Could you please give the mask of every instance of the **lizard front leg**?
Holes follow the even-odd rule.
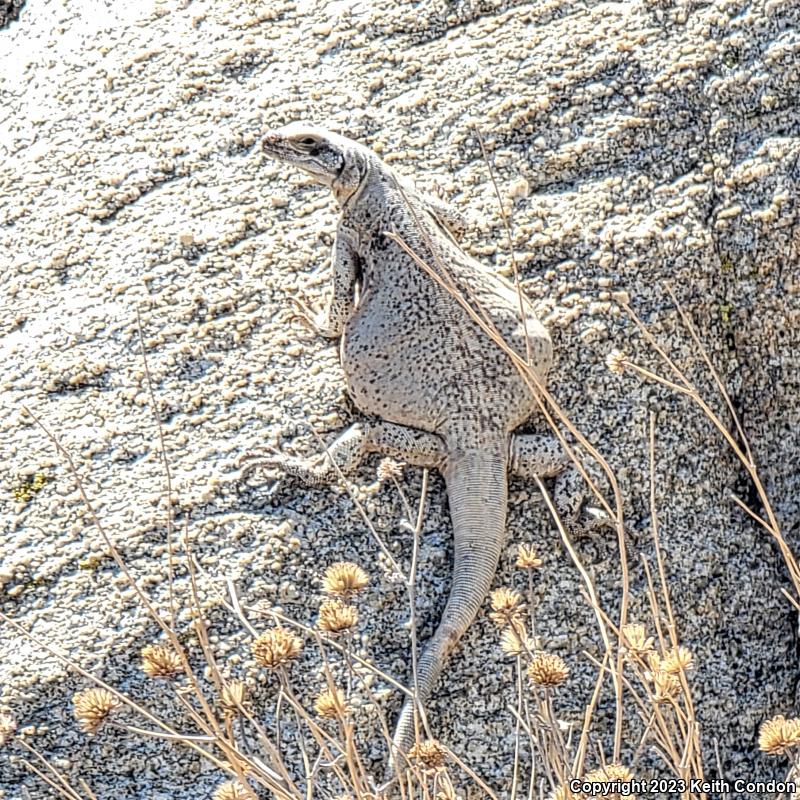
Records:
[[[246,454],[238,461],[242,468],[242,480],[258,468],[281,472],[297,478],[307,485],[320,486],[335,482],[340,471],[345,474],[354,471],[368,453],[377,453],[402,460],[411,465],[441,469],[445,463],[446,452],[443,440],[436,435],[404,426],[381,421],[355,423],[344,431],[325,451],[310,458],[302,459],[275,452],[264,455],[253,453]]]
[[[331,259],[333,294],[325,312],[316,312],[297,298],[291,298],[295,309],[294,315],[319,335],[329,338],[338,338],[342,333],[346,322],[354,310],[355,289],[359,276],[359,269],[357,252],[349,235],[340,230],[337,233],[333,248]]]
[[[430,211],[441,225],[447,229],[452,235],[456,239],[460,238],[466,231],[468,227],[468,221],[466,217],[446,202],[432,195],[424,194],[420,197]]]

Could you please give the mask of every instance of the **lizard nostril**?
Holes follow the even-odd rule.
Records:
[[[269,134],[264,137],[263,144],[264,146],[268,146],[277,144],[279,137],[275,134]]]

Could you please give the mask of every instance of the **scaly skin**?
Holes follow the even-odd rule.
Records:
[[[487,313],[508,344],[525,357],[527,329],[532,367],[543,382],[552,360],[552,341],[527,300],[523,300],[526,325],[520,321],[520,302],[515,288],[459,250],[453,236],[463,225],[445,206],[420,194],[365,146],[316,127],[294,124],[269,133],[262,142],[267,155],[296,166],[331,188],[342,209],[332,258],[333,296],[325,314],[315,314],[298,302],[299,314],[322,335],[341,338],[341,361],[348,389],[358,409],[379,421],[354,425],[323,454],[307,462],[275,454],[259,465],[285,471],[315,485],[336,479],[332,460],[345,470],[352,469],[367,452],[379,452],[401,458],[411,464],[439,468],[445,477],[453,525],[455,558],[451,592],[438,629],[421,654],[418,666],[418,701],[425,705],[449,655],[475,617],[490,588],[504,544],[508,473],[548,476],[560,472],[565,462],[559,447],[546,437],[511,435],[536,407],[534,398],[509,358],[491,341],[448,290],[431,278],[386,232],[396,232],[429,267],[443,266],[459,288]],[[401,712],[394,738],[393,762],[415,742],[414,705],[408,700]]]

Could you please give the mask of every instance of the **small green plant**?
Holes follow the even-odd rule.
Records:
[[[20,479],[16,486],[12,490],[12,496],[16,502],[26,503],[30,502],[37,493],[43,488],[47,481],[47,475],[42,472],[37,472],[33,475]]]

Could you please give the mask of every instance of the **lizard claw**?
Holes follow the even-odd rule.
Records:
[[[297,320],[307,328],[317,335],[324,335],[326,327],[324,316],[321,312],[315,312],[301,300],[296,297],[290,297],[289,301],[293,308],[290,320]]]
[[[573,532],[579,536],[590,536],[597,533],[604,532],[612,532],[616,531],[616,520],[608,515],[603,511],[599,509],[591,507],[586,507],[575,524]],[[636,541],[637,533],[631,529],[628,525],[624,525],[624,531],[626,538]]]
[[[269,446],[260,451],[248,451],[238,458],[235,465],[241,470],[240,479],[244,481],[257,470],[265,469],[272,471],[279,471],[284,457],[276,448]]]

